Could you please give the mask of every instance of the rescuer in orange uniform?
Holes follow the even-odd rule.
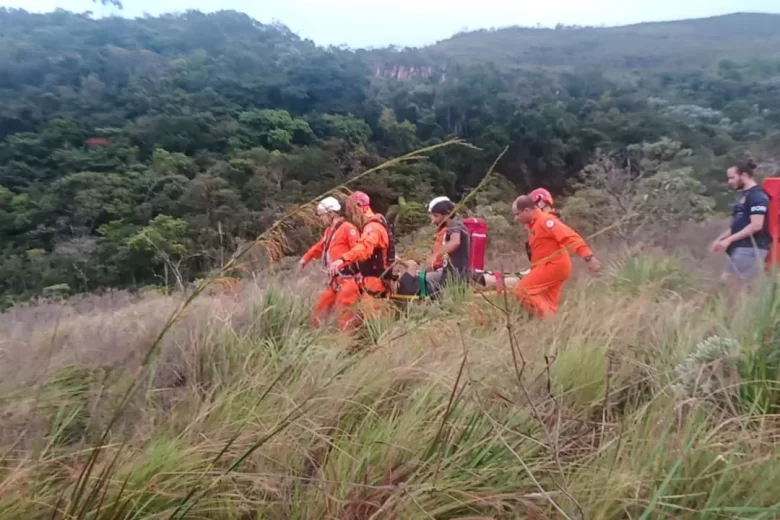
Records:
[[[360,234],[356,226],[345,219],[343,209],[340,202],[333,197],[326,197],[317,205],[317,213],[327,227],[321,239],[304,254],[299,263],[302,270],[311,260],[322,259],[323,271],[336,259],[354,247],[358,242]],[[318,327],[321,323],[323,316],[336,307],[339,311],[339,323],[341,330],[347,330],[353,317],[349,308],[354,302],[353,287],[354,283],[349,273],[337,273],[331,275],[328,285],[321,294],[315,306],[313,314],[313,326]]]
[[[516,289],[517,297],[531,312],[540,317],[554,315],[558,309],[562,287],[571,275],[572,265],[567,249],[571,248],[578,255],[584,258],[591,272],[598,272],[601,264],[593,255],[589,247],[578,234],[559,220],[555,215],[542,211],[530,196],[523,195],[514,200],[513,211],[515,219],[526,226],[528,230],[532,264],[530,273],[521,279]]]
[[[554,207],[553,197],[549,191],[543,188],[537,188],[529,193],[529,196],[541,211],[552,214],[560,218],[560,216]],[[526,241],[525,246],[529,262],[531,261],[531,253],[530,242]]]
[[[358,191],[351,194],[348,210],[362,229],[358,241],[347,251],[334,258],[328,267],[328,273],[333,276],[346,268],[355,273],[354,277],[344,281],[341,286],[341,292],[347,292],[343,302],[353,305],[362,299],[370,305],[372,299],[387,294],[389,289],[384,280],[389,274],[391,264],[394,260],[394,253],[391,235],[385,219],[382,215],[374,213],[370,206],[370,200],[367,194]],[[357,325],[352,321],[352,326]],[[353,315],[350,319],[355,320]]]

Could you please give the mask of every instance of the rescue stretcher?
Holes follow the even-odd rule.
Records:
[[[504,289],[513,289],[530,270],[517,273],[507,273],[485,270],[488,230],[487,222],[483,219],[475,217],[469,217],[462,221],[469,234],[470,241],[469,270],[472,274],[471,281],[474,292],[489,295],[501,294]],[[428,271],[419,267],[415,262],[410,261],[405,263],[405,270],[395,275],[395,280],[391,285],[391,289],[388,299],[400,302],[418,301],[436,298],[440,290],[437,285],[427,279]]]
[[[393,289],[387,297],[391,300],[400,302],[419,301],[435,298],[440,292],[427,278],[427,271],[411,264],[393,285]],[[483,271],[473,272],[471,280],[473,292],[489,296],[500,294],[507,289],[514,289],[523,277],[529,273],[531,269],[517,273],[503,273],[499,271]]]
[[[392,281],[387,284],[390,291],[374,297],[400,302],[420,301],[434,299],[440,294],[441,288],[436,288],[427,278],[428,271],[420,268],[413,262],[409,262],[410,266]],[[521,279],[529,273],[530,269],[521,272],[503,273],[499,271],[481,271],[472,273],[471,280],[471,286],[475,294],[479,293],[488,296],[500,295],[507,289],[512,290],[518,285]],[[359,275],[340,274],[339,277],[358,279]],[[327,275],[327,269],[321,268],[322,273]],[[357,284],[361,285],[359,279]]]

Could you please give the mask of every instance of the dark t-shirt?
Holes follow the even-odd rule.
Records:
[[[770,246],[771,240],[768,229],[769,223],[768,215],[769,205],[769,197],[758,184],[753,187],[742,192],[739,198],[733,207],[733,216],[730,230],[732,234],[740,231],[746,227],[750,222],[751,215],[764,215],[765,217],[762,229],[751,237],[747,237],[731,244],[728,250],[729,255],[734,249],[745,247],[751,248],[754,247],[753,240],[755,240],[755,246],[759,248],[768,250]]]
[[[469,272],[470,238],[468,231],[464,224],[461,220],[450,220],[447,224],[445,234],[445,243],[449,242],[451,237],[456,233],[460,233],[460,243],[459,247],[449,254],[449,262],[447,267],[453,269],[463,276],[467,276]]]

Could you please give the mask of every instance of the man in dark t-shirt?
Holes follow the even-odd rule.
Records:
[[[769,197],[754,179],[755,162],[750,161],[728,168],[727,179],[730,188],[742,191],[733,207],[731,227],[716,238],[711,247],[713,253],[726,252],[730,260],[722,275],[722,280],[727,283],[734,279],[745,280],[753,277],[760,271],[766,260],[771,242],[768,226]]]
[[[466,280],[470,278],[469,266],[470,244],[470,236],[463,222],[452,215],[455,205],[447,197],[439,197],[430,202],[428,207],[432,222],[437,228],[437,242],[427,264],[430,269],[442,264],[441,269],[430,271],[426,277],[433,286],[443,286],[456,279]]]

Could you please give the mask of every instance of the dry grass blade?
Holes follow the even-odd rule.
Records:
[[[368,351],[362,356],[357,356],[348,361],[325,382],[307,394],[301,402],[281,420],[278,425],[247,449],[217,477],[213,479],[209,486],[205,489],[182,510],[181,507],[194,495],[191,491],[169,517],[170,520],[175,520],[176,514],[181,510],[179,518],[185,518],[191,509],[204,497],[206,493],[224,478],[240,466],[249,456],[278,435],[307,412],[307,407],[312,400],[326,388],[361,360],[361,358],[366,356],[370,353]]]
[[[741,363],[753,347],[776,349],[779,302],[767,297],[728,304],[705,288],[708,266],[690,262],[690,278],[669,277],[669,265],[688,261],[660,252],[655,256],[615,262],[596,285],[573,278],[557,316],[545,321],[522,318],[509,293],[479,300],[453,290],[437,305],[409,306],[400,317],[384,320],[363,350],[348,354],[346,339],[307,327],[314,281],[271,269],[261,284],[241,283],[242,299],[209,293],[190,306],[183,321],[171,331],[122,420],[115,423],[98,461],[93,446],[109,422],[124,392],[138,372],[127,364],[127,346],[133,348],[133,365],[142,361],[150,342],[180,302],[168,296],[149,294],[140,302],[122,302],[122,313],[102,310],[64,319],[49,369],[57,377],[34,381],[24,393],[11,386],[0,401],[0,440],[6,463],[0,478],[0,510],[4,519],[257,518],[505,518],[524,514],[536,518],[621,518],[774,517],[780,483],[780,418],[741,390],[777,384],[772,373],[713,374],[695,366],[687,379],[676,370],[707,338],[738,339],[742,349],[727,360]],[[125,330],[126,323],[146,325],[144,332],[123,343],[106,342],[105,330]],[[704,398],[677,395],[680,379],[699,391],[709,382],[712,392]],[[39,332],[19,345],[42,351],[50,336]],[[85,345],[100,345],[81,358],[70,357]],[[602,246],[604,256],[624,254]],[[118,345],[123,354],[105,362]],[[102,386],[108,375],[121,384]],[[290,227],[284,223],[276,229],[283,235]],[[279,244],[285,237],[268,235]]]
[[[95,445],[89,458],[82,470],[64,515],[66,517],[72,516],[77,509],[87,510],[80,502],[88,484],[93,469],[110,431],[122,415],[133,396],[152,358],[159,348],[162,340],[191,304],[210,284],[233,270],[243,256],[256,246],[263,245],[270,251],[272,256],[279,253],[280,245],[284,241],[283,232],[288,221],[316,203],[322,196],[342,190],[348,185],[371,174],[408,161],[420,159],[425,154],[449,146],[457,145],[475,148],[461,139],[453,139],[445,142],[423,148],[397,158],[392,159],[359,174],[320,196],[296,207],[281,217],[253,242],[241,249],[216,273],[202,280],[170,316],[155,339],[147,350],[142,362],[98,441]]]
[[[458,203],[454,207],[449,216],[451,216],[464,207],[466,203],[479,193],[487,184],[492,177],[498,164],[510,147],[506,146],[496,158],[478,185],[473,189]],[[413,244],[408,248],[413,250],[423,246],[432,244],[433,239],[424,239]],[[392,270],[396,266],[403,263],[403,260],[399,257],[384,271],[383,276]]]
[[[458,396],[458,390],[460,383],[467,361],[467,354],[464,353],[462,362],[459,367],[457,375],[447,403],[447,406],[441,419],[439,427],[423,459],[427,460],[432,456],[439,444],[447,422],[452,412]]]
[[[263,402],[281,379],[285,377],[292,369],[298,363],[302,360],[315,340],[315,335],[294,359],[278,373],[276,377],[269,383],[264,391],[257,400],[257,405]],[[228,441],[211,461],[203,473],[204,476],[212,472],[219,461],[228,451],[241,434],[246,423],[243,420]],[[197,494],[198,488],[193,487],[187,494],[169,516],[170,520],[174,520],[181,511],[182,518],[198,501],[189,502]],[[255,448],[259,448],[265,440],[262,440]],[[240,463],[234,463],[231,469],[237,467]],[[182,512],[182,508],[186,505],[188,505],[187,509]],[[246,453],[244,458],[250,454]]]
[[[557,439],[554,439],[547,426],[546,422],[543,418],[537,406],[529,392],[523,380],[523,371],[525,367],[525,361],[522,357],[521,351],[516,347],[516,340],[511,321],[507,291],[503,291],[503,295],[504,307],[499,309],[504,316],[505,325],[513,360],[517,382],[528,404],[531,408],[534,416],[539,423],[544,433],[547,445],[552,452],[561,482],[561,484],[555,483],[570,502],[570,511],[571,517],[575,517],[573,511],[575,507],[579,512],[579,518],[583,518],[584,514],[582,508],[568,489],[568,485],[566,481],[566,476],[560,458]],[[517,362],[518,356],[522,361],[523,365],[522,368],[518,367]]]
[[[295,217],[304,213],[308,208],[311,212],[319,200],[328,195],[335,195],[346,190],[347,186],[371,174],[411,161],[425,159],[424,154],[432,152],[446,147],[455,145],[468,147],[476,150],[479,149],[461,139],[454,139],[423,148],[410,153],[387,161],[352,177],[338,186],[325,192],[305,203],[297,206],[284,215],[272,225],[259,237],[253,242],[247,245],[236,253],[222,270],[231,268],[235,262],[255,247],[259,245],[279,249],[278,243],[274,244],[274,239],[283,240],[279,233],[283,230],[285,224]]]

